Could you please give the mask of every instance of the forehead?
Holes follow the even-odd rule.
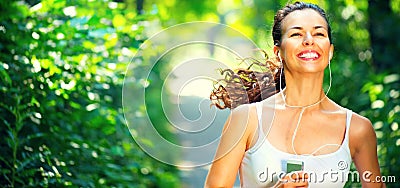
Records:
[[[319,13],[312,9],[304,9],[302,10],[297,10],[290,13],[285,17],[282,23],[282,31],[284,32],[288,30],[286,29],[293,27],[293,26],[306,28],[309,27],[314,28],[312,27],[319,26],[323,26],[326,30],[327,28],[327,23],[326,21]]]

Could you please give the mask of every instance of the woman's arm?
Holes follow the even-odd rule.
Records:
[[[361,180],[362,186],[367,188],[374,187],[386,187],[383,183],[377,181],[381,176],[380,172],[380,168],[378,163],[377,152],[377,144],[375,132],[373,127],[370,121],[366,118],[356,114],[354,114],[352,121],[352,125],[350,129],[350,144],[351,154]]]
[[[254,106],[250,105],[242,105],[233,110],[230,115],[224,126],[219,146],[216,153],[215,160],[211,166],[206,180],[205,187],[233,187],[243,156],[250,142],[249,135],[253,135],[254,132],[257,125],[257,117],[254,115],[256,114]]]

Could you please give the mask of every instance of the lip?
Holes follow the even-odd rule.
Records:
[[[321,57],[320,53],[316,52],[318,51],[312,50],[306,50],[302,51],[298,54],[297,55],[298,58],[303,60],[306,61],[311,61],[319,59]],[[313,53],[317,55],[314,57],[301,57],[305,54],[309,54],[307,53]]]

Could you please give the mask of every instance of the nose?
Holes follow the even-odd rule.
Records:
[[[305,36],[304,35],[303,45],[308,46],[309,45],[313,45],[314,43],[313,38],[311,34],[312,33],[307,32]]]

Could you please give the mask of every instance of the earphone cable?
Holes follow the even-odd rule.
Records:
[[[281,95],[285,106],[293,108],[301,108],[301,110],[298,121],[295,128],[292,138],[291,143],[292,149],[294,153],[294,154],[298,155],[298,154],[295,149],[294,144],[295,138],[297,134],[298,129],[301,121],[302,116],[306,108],[308,108],[318,104],[322,102],[327,96],[330,90],[332,81],[332,75],[331,71],[330,62],[328,63],[329,73],[329,86],[323,98],[322,98],[318,101],[312,104],[304,106],[300,106],[288,105],[286,102],[286,100],[284,94],[283,95],[284,90],[282,90],[282,79],[283,67],[282,65],[280,76],[280,85]],[[332,144],[325,144],[317,149],[317,151],[324,147]],[[311,153],[314,154],[316,151],[315,151]]]

